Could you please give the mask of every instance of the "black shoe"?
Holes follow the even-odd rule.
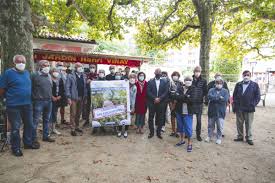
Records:
[[[223,138],[226,136],[223,134],[222,137]]]
[[[201,136],[197,136],[197,140],[199,141],[203,141],[202,140]]]
[[[163,139],[163,137],[161,135],[157,135],[157,136],[159,139]]]
[[[148,137],[148,139],[152,138],[154,135],[153,134],[149,134]]]
[[[237,138],[233,140],[236,142],[240,142],[244,140],[241,138]]]
[[[32,146],[39,147],[37,149],[41,148],[40,147],[40,143],[36,140],[34,142],[33,140]]]
[[[44,137],[43,141],[48,142],[55,142],[55,140],[49,137],[45,138]]]
[[[86,121],[83,125],[83,127],[88,127],[89,125],[89,121]]]
[[[71,131],[71,135],[73,136],[77,136],[76,132],[75,131]]]
[[[247,143],[250,145],[254,145],[253,141],[251,140],[247,140]]]
[[[40,148],[40,144],[38,143],[33,143],[32,145],[28,145],[24,144],[24,149],[39,149]]]
[[[19,149],[20,150],[12,151],[12,154],[17,157],[19,157],[23,156],[23,154],[21,150]]]
[[[84,132],[80,129],[78,128],[74,130],[77,132],[83,133]]]

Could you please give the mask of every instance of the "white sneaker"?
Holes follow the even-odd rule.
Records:
[[[128,136],[128,134],[126,130],[124,133],[124,138],[127,138]]]
[[[221,139],[217,139],[216,142],[216,144],[220,145],[221,143]]]
[[[117,137],[121,137],[122,133],[120,132],[118,132]]]
[[[210,136],[209,138],[208,136],[205,140],[205,142],[209,143],[211,140]]]
[[[163,126],[161,130],[163,132],[165,132],[165,126]]]
[[[61,135],[61,134],[57,129],[53,129],[53,131],[52,132],[57,135]]]

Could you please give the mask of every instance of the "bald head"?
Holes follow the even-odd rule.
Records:
[[[160,68],[157,68],[155,71],[155,77],[156,79],[160,79],[162,73]]]

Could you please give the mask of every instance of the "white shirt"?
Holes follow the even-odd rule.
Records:
[[[160,83],[160,79],[156,80],[158,79],[155,79],[157,91],[157,97],[158,95]]]
[[[244,94],[247,88],[250,83],[249,81],[248,83],[244,83],[242,84],[243,88],[243,93],[241,94]]]

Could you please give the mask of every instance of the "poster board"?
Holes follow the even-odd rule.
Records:
[[[92,127],[113,126],[130,125],[131,123],[130,118],[130,114],[129,81],[121,80],[115,81],[92,81],[90,85],[91,89],[91,108],[93,116],[92,119]]]

